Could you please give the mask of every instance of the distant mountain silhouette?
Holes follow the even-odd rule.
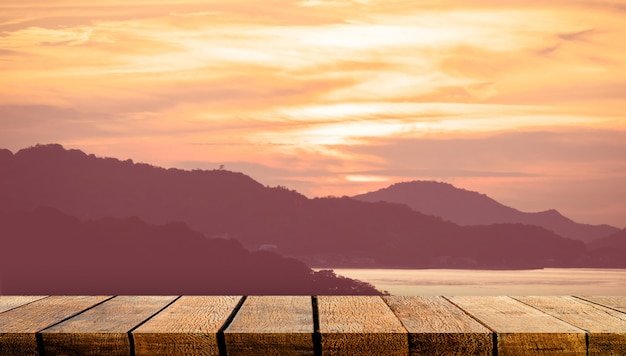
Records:
[[[595,240],[590,243],[589,246],[591,250],[590,254],[595,266],[618,268],[624,268],[624,260],[626,260],[626,229],[623,229],[607,237]]]
[[[314,272],[301,262],[266,251],[249,252],[233,239],[209,239],[191,230],[184,223],[171,223],[159,226],[146,224],[137,217],[120,219],[106,218],[84,222],[52,208],[39,208],[28,212],[0,211],[0,244],[1,292],[7,294],[237,294],[243,295],[256,294],[312,295],[319,294],[381,294],[374,287],[366,283],[335,275],[330,271]]]
[[[166,169],[110,158],[100,158],[75,150],[66,150],[59,145],[38,145],[13,154],[8,150],[0,154],[0,209],[32,209],[38,206],[52,206],[82,219],[136,216],[152,224],[166,224],[172,221],[180,221],[210,237],[227,237],[239,240],[249,250],[265,249],[274,250],[283,255],[295,257],[315,267],[347,267],[474,268],[531,268],[551,266],[592,266],[595,262],[582,242],[564,238],[544,228],[519,224],[499,224],[465,227],[414,211],[405,205],[385,202],[364,202],[346,197],[309,199],[295,191],[278,187],[266,187],[243,174],[220,170],[213,171]]]
[[[618,248],[626,250],[626,229],[623,229],[607,237],[595,240],[588,245],[593,248],[599,248],[603,247]],[[626,258],[626,253],[623,257]]]
[[[607,225],[592,225],[577,223],[562,215],[557,210],[549,210],[541,212],[523,212],[504,205],[480,193],[457,188],[450,184],[432,181],[413,181],[394,184],[386,188],[371,192],[354,196],[355,199],[369,202],[382,201],[405,204],[413,209],[422,213],[437,216],[460,225],[481,225],[503,223],[517,223],[540,226],[550,230],[561,236],[587,242],[611,235],[620,229]]]

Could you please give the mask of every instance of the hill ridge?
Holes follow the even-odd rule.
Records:
[[[524,212],[505,205],[482,193],[455,187],[450,183],[431,181],[410,181],[397,183],[375,191],[357,195],[352,198],[364,201],[385,201],[405,204],[413,209],[422,213],[438,216],[445,220],[462,225],[477,225],[501,223],[520,223],[541,226],[550,230],[562,236],[586,242],[590,242],[595,239],[602,238],[617,232],[618,228],[607,225],[594,225],[578,223],[565,216],[555,209],[550,209],[538,212]]]

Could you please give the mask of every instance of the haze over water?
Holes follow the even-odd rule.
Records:
[[[555,268],[531,270],[465,270],[443,269],[334,269],[337,274],[362,280],[371,283],[380,290],[385,290],[394,295],[622,295],[626,294],[626,269],[603,269]]]

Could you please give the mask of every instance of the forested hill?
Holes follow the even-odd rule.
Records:
[[[183,223],[171,223],[164,225],[149,225],[136,217],[124,218],[107,218],[83,221],[52,208],[38,208],[28,212],[0,211],[0,272],[0,294],[20,294],[91,295],[95,294],[202,295],[246,295],[255,294],[270,295],[381,294],[367,283],[337,276],[328,271],[313,272],[302,262],[267,251],[249,252],[233,239],[206,238],[201,234],[191,230]]]

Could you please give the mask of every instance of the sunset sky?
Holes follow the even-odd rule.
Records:
[[[225,169],[244,172],[265,185],[284,185],[308,196],[353,195],[409,180],[437,180],[484,193],[503,203],[528,212],[554,208],[578,222],[626,225],[626,2],[606,0],[504,1],[487,0],[451,1],[364,0],[175,1],[171,0],[3,0],[0,4],[0,147],[14,151],[40,143],[57,143],[86,152],[167,167],[214,169],[224,164]]]

